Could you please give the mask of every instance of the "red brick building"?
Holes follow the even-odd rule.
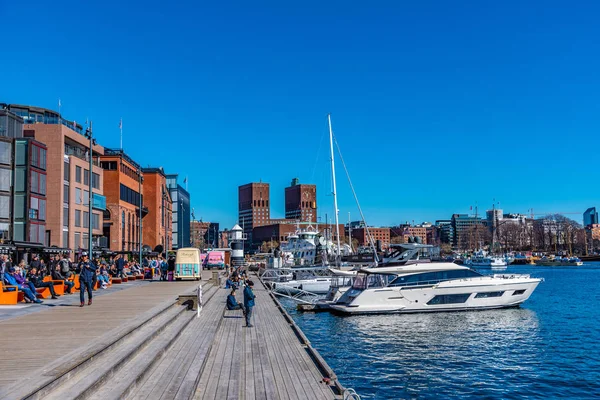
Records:
[[[106,210],[104,214],[104,224],[103,228],[104,234],[108,241],[108,247],[114,251],[139,251],[139,241],[140,215],[139,210],[140,198],[143,202],[143,175],[141,171],[141,167],[121,150],[113,149],[105,149],[105,154],[100,157],[100,164],[103,169],[104,177],[104,193],[106,197]],[[142,205],[142,220],[148,213],[148,209]]]
[[[239,214],[238,223],[247,235],[248,239],[245,243],[246,248],[252,244],[252,231],[254,227],[270,224],[270,191],[268,183],[251,183],[244,185],[238,187],[238,212]]]
[[[143,220],[143,244],[149,246],[153,249],[160,245],[166,250],[170,250],[172,246],[172,202],[168,188],[166,184],[166,176],[162,168],[143,168],[142,171],[144,179],[144,204],[148,209],[148,215]]]
[[[389,247],[390,241],[390,228],[383,228],[369,227],[368,230],[372,237],[375,242],[381,241],[381,245],[384,249]],[[367,234],[367,228],[361,227],[362,228],[352,229],[352,238],[357,240],[359,246],[370,246],[370,241]]]
[[[299,220],[305,222],[310,222],[317,223],[317,218],[316,185],[300,184],[298,178],[294,178],[291,183],[290,187],[285,188],[285,219]]]

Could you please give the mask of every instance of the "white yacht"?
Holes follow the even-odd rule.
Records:
[[[514,307],[519,305],[528,299],[541,280],[527,275],[506,274],[502,275],[485,276],[469,268],[452,263],[432,262],[422,262],[416,261],[397,266],[361,269],[355,278],[352,286],[335,303],[328,305],[332,311],[349,314],[403,313],[472,310]]]
[[[298,229],[292,234],[287,237],[287,242],[281,244],[281,248],[282,252],[293,255],[293,265],[302,265],[307,266],[317,264],[318,256],[322,259],[326,259],[331,256],[337,254],[337,245],[321,236],[318,231],[309,225],[306,229]],[[351,254],[351,247],[347,244],[341,244],[339,254],[343,256]]]
[[[502,269],[506,268],[508,264],[505,257],[488,256],[482,250],[474,254],[471,258],[466,261],[465,265],[472,267],[487,268],[498,269]]]

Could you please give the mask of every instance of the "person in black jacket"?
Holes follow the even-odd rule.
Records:
[[[85,290],[87,290],[88,296],[88,305],[92,305],[92,286],[93,278],[96,273],[97,267],[91,262],[89,260],[87,253],[82,253],[82,260],[79,264],[78,268],[80,275],[79,274],[80,288],[80,307],[83,307],[85,302]]]
[[[67,294],[71,294],[72,289],[75,283],[71,281],[64,277],[61,273],[61,268],[59,263],[56,263],[54,269],[52,273],[52,279],[55,280],[62,280],[67,287],[66,292]]]
[[[52,298],[52,299],[56,299],[60,296],[55,293],[54,282],[43,282],[43,279],[41,275],[36,267],[31,267],[29,272],[26,278],[31,282],[32,282],[35,288],[41,288],[45,287],[49,288]]]

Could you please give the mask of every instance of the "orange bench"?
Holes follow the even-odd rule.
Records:
[[[5,285],[0,281],[0,305],[16,305],[19,300],[19,293],[23,292],[18,291],[18,287],[10,285]]]
[[[64,295],[66,289],[65,284],[63,280],[52,280],[50,276],[46,276],[45,278],[44,276],[43,282],[52,282],[54,285],[54,289],[57,295]]]
[[[121,284],[122,282],[122,278],[115,277],[111,277],[111,279],[112,283],[117,284]]]
[[[40,288],[36,288],[36,297],[44,299],[51,297],[51,293],[48,287],[42,287]]]

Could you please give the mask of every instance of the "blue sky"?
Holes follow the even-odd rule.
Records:
[[[230,225],[237,221],[237,185],[260,180],[271,183],[273,217],[284,217],[283,191],[293,177],[318,185],[320,216],[332,215],[329,171],[326,114],[332,113],[333,126],[368,222],[373,225],[449,218],[453,212],[468,212],[471,205],[489,209],[494,199],[510,212],[581,212],[600,203],[597,156],[600,128],[600,26],[597,22],[600,4],[592,2],[520,1],[492,2],[393,1],[385,2],[205,2],[111,1],[96,2],[31,0],[26,3],[0,1],[4,38],[1,72],[0,101],[35,105],[55,109],[61,97],[63,116],[82,122],[91,117],[101,145],[119,147],[119,118],[123,118],[125,150],[142,165],[163,166],[167,172],[187,176],[196,216]],[[359,217],[347,181],[338,161],[338,194],[341,219]]]

